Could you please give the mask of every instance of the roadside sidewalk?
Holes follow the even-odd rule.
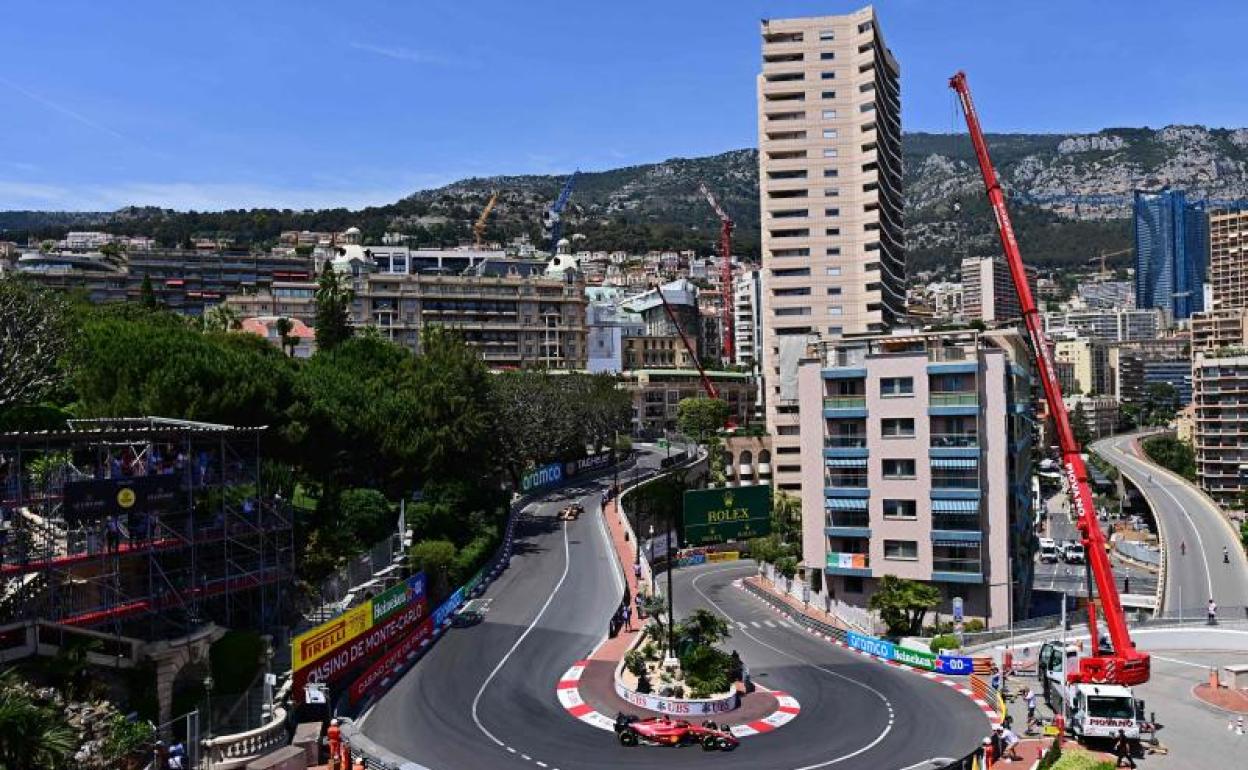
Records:
[[[607,638],[590,656],[590,660],[618,662],[637,637],[643,624],[636,616],[635,603],[638,585],[631,567],[635,552],[635,545],[628,536],[617,512],[618,496],[602,507],[601,514],[604,518],[616,558],[617,564],[625,580],[627,594],[634,609],[629,625],[621,629],[615,637]]]
[[[827,625],[846,631],[856,630],[839,618],[813,605],[804,603],[791,595],[779,591],[767,581],[755,575],[745,578],[745,581],[765,591],[770,595],[783,602],[795,612],[803,614]]]

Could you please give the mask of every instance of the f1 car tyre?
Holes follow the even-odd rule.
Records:
[[[629,728],[619,731],[618,738],[621,745],[627,747],[633,747],[638,745],[639,741],[637,733]]]
[[[717,736],[707,735],[702,739],[702,747],[704,751],[713,751],[719,749],[721,740]]]

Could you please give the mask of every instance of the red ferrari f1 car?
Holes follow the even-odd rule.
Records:
[[[698,725],[682,720],[674,720],[668,717],[654,717],[642,719],[636,716],[619,713],[615,722],[615,732],[622,746],[650,745],[661,746],[682,746],[700,744],[705,751],[730,751],[738,746],[739,742],[726,725],[722,726],[708,720]]]

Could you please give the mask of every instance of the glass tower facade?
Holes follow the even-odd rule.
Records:
[[[1204,203],[1188,203],[1183,192],[1166,189],[1159,192],[1136,191],[1134,195],[1134,228],[1136,252],[1136,300],[1138,308],[1161,308],[1171,313],[1175,320],[1185,319],[1202,310],[1209,239],[1209,232]]]

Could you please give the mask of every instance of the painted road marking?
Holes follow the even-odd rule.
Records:
[[[775,623],[770,620],[766,620],[762,622],[765,623],[763,624],[770,628],[775,628],[777,627]]]

